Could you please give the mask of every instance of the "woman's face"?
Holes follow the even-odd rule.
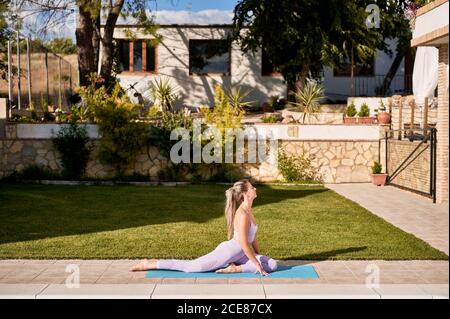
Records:
[[[246,195],[250,201],[251,200],[252,200],[256,198],[257,197],[256,188],[250,183],[248,183],[247,192],[246,190]]]

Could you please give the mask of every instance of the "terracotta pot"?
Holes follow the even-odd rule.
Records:
[[[382,173],[384,174],[370,174],[371,178],[373,184],[377,186],[384,186],[386,183],[387,178],[388,174]]]
[[[358,117],[357,119],[357,123],[362,124],[373,124],[375,118],[369,117]]]
[[[389,113],[384,111],[380,111],[377,116],[378,122],[380,124],[389,124],[390,122],[391,117]]]
[[[356,124],[356,117],[344,117],[344,124]]]

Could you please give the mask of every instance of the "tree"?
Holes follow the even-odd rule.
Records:
[[[137,24],[147,33],[154,34],[157,39],[155,32],[156,28],[149,13],[149,4],[155,0],[22,0],[20,5],[16,10],[22,9],[26,7],[28,11],[36,16],[35,21],[39,21],[39,30],[36,30],[37,33],[45,33],[48,29],[57,27],[59,23],[64,23],[65,19],[77,9],[77,27],[75,32],[77,45],[77,50],[80,81],[80,86],[87,86],[90,73],[97,73],[100,62],[100,74],[105,79],[107,84],[111,82],[111,74],[113,62],[113,36],[115,27],[119,17],[126,19],[133,19],[133,23]],[[101,30],[101,22],[103,22],[103,33]],[[99,62],[100,55],[103,58]]]
[[[408,1],[396,0],[337,0],[321,1],[299,0],[295,1],[281,0],[240,0],[234,11],[232,40],[238,40],[244,52],[255,51],[262,47],[270,61],[282,74],[292,88],[295,84],[297,90],[301,90],[306,78],[310,76],[316,79],[320,76],[324,66],[339,67],[347,60],[356,61],[369,61],[377,49],[389,51],[386,41],[389,36],[395,35],[398,27],[404,23],[404,9]],[[366,9],[369,4],[376,4],[381,12],[381,23],[379,28],[369,26],[366,22],[368,15]]]
[[[96,72],[95,68],[98,64],[90,65],[90,61],[94,60],[100,63],[100,74],[105,80],[107,87],[112,87],[111,83],[113,80],[111,76],[114,56],[114,49],[113,38],[114,32],[119,16],[125,19],[132,19],[134,24],[138,25],[145,33],[154,35],[156,39],[160,38],[155,34],[156,28],[149,13],[149,3],[154,0],[117,0],[113,1],[91,0],[76,0],[79,11],[79,15],[77,33],[77,44],[79,48],[79,64],[81,55],[81,61],[86,67],[86,71],[80,69],[80,85],[86,84],[87,77],[89,73]],[[99,44],[101,44],[101,54],[98,53]],[[103,32],[101,32],[101,19],[103,22]],[[100,55],[101,55],[101,61],[97,61]],[[133,36],[132,32],[128,30],[130,35]]]
[[[11,32],[6,20],[6,14],[8,10],[8,5],[9,1],[5,0],[0,0],[0,78],[6,79],[7,71],[7,42],[10,36]]]
[[[77,47],[73,42],[71,38],[54,38],[46,43],[45,45],[51,52],[59,54],[75,54],[77,51]]]

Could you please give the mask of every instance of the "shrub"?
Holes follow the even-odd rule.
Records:
[[[375,174],[380,174],[382,171],[382,165],[377,161],[376,160],[371,168],[372,168],[372,173]]]
[[[243,91],[241,91],[241,87],[237,86],[230,88],[230,90],[226,93],[226,96],[229,102],[231,107],[238,110],[242,110],[250,108],[254,103],[256,101],[244,101],[249,95],[251,92],[251,90]]]
[[[289,182],[304,182],[308,183],[315,182],[321,182],[322,178],[319,173],[317,169],[312,166],[313,157],[309,156],[305,154],[298,156],[287,155],[284,151],[280,150],[278,154],[278,168],[286,181]]]
[[[154,100],[156,106],[162,111],[169,111],[173,110],[174,104],[178,98],[177,93],[176,94],[177,89],[171,85],[169,79],[165,78],[156,79],[151,83],[150,90]]]
[[[312,116],[317,118],[317,113],[319,113],[321,108],[320,101],[326,98],[325,95],[325,90],[324,86],[318,83],[314,82],[307,82],[301,91],[294,92],[295,102],[290,102],[290,106],[297,107],[302,113],[303,111],[302,123],[305,123],[306,118],[310,118]]]
[[[278,117],[274,115],[270,115],[270,116],[263,117],[263,122],[266,123],[277,123],[278,121]]]
[[[205,119],[205,122],[210,125],[214,125],[221,131],[223,138],[225,135],[225,128],[237,128],[241,127],[241,121],[246,112],[241,109],[232,106],[229,99],[225,94],[223,90],[220,85],[216,85],[215,90],[215,104],[213,108],[205,107],[200,109]]]
[[[69,126],[60,129],[55,138],[52,139],[53,145],[57,151],[61,154],[61,160],[63,168],[63,176],[73,179],[79,179],[85,172],[86,168],[92,148],[93,147],[88,146],[89,138],[87,130],[85,126],[80,126],[72,122]]]
[[[361,106],[359,113],[358,111],[358,116],[361,117],[366,117],[370,115],[370,110],[367,104],[365,103],[364,102]]]
[[[228,163],[224,163],[222,164],[217,164],[216,163],[214,172],[209,179],[209,181],[214,182],[227,182],[232,183],[240,180],[244,178],[244,174],[239,168],[237,165]]]
[[[60,179],[61,177],[59,174],[53,171],[49,168],[44,166],[35,164],[31,164],[23,169],[22,171],[17,174],[17,179],[20,180],[43,180]]]
[[[96,105],[93,109],[94,117],[98,123],[99,131],[102,136],[98,150],[97,155],[101,163],[109,165],[113,167],[117,176],[123,176],[125,171],[135,159],[138,154],[147,143],[149,135],[149,129],[147,123],[137,122],[141,106],[130,102],[126,95],[120,95],[121,89],[117,83],[109,96],[107,95],[102,102]]]
[[[97,154],[102,164],[111,165],[114,169],[117,176],[122,176],[124,172],[135,159],[138,154],[147,143],[149,131],[146,123],[132,122],[134,111],[127,109],[126,103],[120,102],[116,105],[112,105],[97,113],[99,128],[102,137]]]
[[[379,107],[378,110],[381,111],[386,111],[386,107],[382,99],[380,99]]]
[[[354,103],[353,102],[348,106],[347,107],[345,111],[346,116],[349,117],[354,117],[357,113],[357,111]]]

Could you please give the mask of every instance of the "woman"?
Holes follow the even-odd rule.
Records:
[[[220,243],[215,250],[208,254],[193,260],[167,260],[145,259],[129,270],[134,271],[142,271],[154,269],[161,269],[176,270],[186,272],[205,272],[215,270],[219,273],[229,273],[252,272],[266,276],[277,269],[277,264],[274,259],[260,255],[259,246],[255,237],[257,229],[256,221],[252,209],[253,200],[257,197],[256,190],[248,180],[242,180],[237,182],[230,188],[226,192],[226,201],[225,214],[227,223],[228,235],[228,241]]]

